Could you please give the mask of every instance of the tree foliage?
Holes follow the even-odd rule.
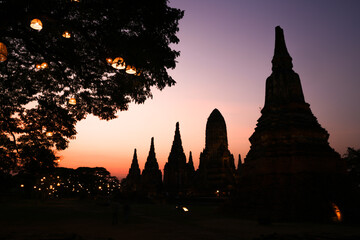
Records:
[[[346,162],[347,166],[347,170],[351,181],[354,186],[359,190],[360,188],[360,149],[356,149],[348,147],[347,151],[343,158]]]
[[[183,11],[169,7],[166,0],[2,0],[0,4],[0,42],[6,45],[8,53],[6,61],[0,63],[0,99],[1,103],[0,116],[0,170],[12,169],[16,166],[24,166],[24,156],[39,149],[51,151],[54,146],[59,150],[66,149],[69,140],[76,135],[75,124],[91,113],[101,119],[109,120],[115,118],[118,110],[127,110],[129,102],[142,103],[151,96],[151,87],[156,87],[161,90],[165,87],[174,85],[176,81],[168,74],[167,70],[175,67],[178,51],[172,49],[171,45],[180,42],[176,34],[178,30],[178,21],[183,17]],[[136,66],[137,74],[128,74],[123,70],[113,68],[105,59],[123,58],[126,65]],[[40,31],[30,28],[31,19],[40,19],[44,27]],[[69,104],[69,98],[76,98],[76,105]],[[70,38],[63,37],[65,30],[71,34]],[[36,67],[46,62],[47,68]],[[45,132],[52,132],[52,136],[46,136]]]

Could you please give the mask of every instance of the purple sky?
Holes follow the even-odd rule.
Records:
[[[72,141],[68,149],[58,153],[62,158],[61,166],[71,167],[88,166],[104,166],[114,175],[124,178],[130,166],[134,148],[137,148],[140,169],[143,169],[149,149],[151,137],[155,137],[155,149],[161,170],[167,160],[173,140],[176,122],[180,121],[180,130],[186,157],[192,151],[196,169],[198,166],[199,156],[205,145],[205,128],[207,119],[213,109],[218,107],[227,124],[229,149],[234,155],[236,164],[239,153],[244,159],[250,147],[248,139],[254,131],[265,97],[265,80],[271,73],[271,64],[274,48],[275,26],[283,27],[288,50],[293,59],[294,69],[300,76],[305,98],[319,122],[330,134],[329,144],[342,155],[348,147],[360,148],[360,60],[360,1],[356,0],[337,1],[333,0],[296,1],[280,0],[171,0],[170,6],[185,10],[185,17],[180,21],[179,44],[172,46],[181,52],[176,69],[169,71],[178,84],[161,92],[154,89],[154,98],[148,100],[142,105],[131,105],[128,111],[119,113],[117,119],[110,121],[101,121],[91,116],[77,124],[78,138]]]

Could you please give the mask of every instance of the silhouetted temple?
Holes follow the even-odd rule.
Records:
[[[126,178],[126,190],[131,191],[138,191],[141,185],[141,175],[139,166],[138,162],[136,149],[134,149],[134,153],[133,158],[129,172]]]
[[[200,155],[199,169],[197,171],[197,177],[198,191],[210,192],[214,192],[218,190],[222,192],[227,192],[233,189],[235,184],[235,171],[234,158],[228,149],[227,133],[225,121],[218,109],[214,109],[207,120],[206,129],[206,137],[205,148]]]
[[[195,170],[192,156],[192,152],[190,150],[189,156],[189,160],[186,165],[187,171],[187,185],[191,187],[190,188],[189,190],[193,190],[194,186],[195,174],[196,173]]]
[[[293,71],[292,59],[287,50],[282,29],[276,26],[275,50],[272,62],[272,74],[266,79],[266,89],[265,104],[261,112],[262,114],[258,121],[255,131],[250,138],[251,147],[245,159],[241,173],[240,202],[246,210],[260,218],[281,219],[317,219],[330,217],[332,210],[332,203],[337,203],[339,199],[339,184],[345,169],[338,153],[330,147],[328,141],[329,135],[327,131],[321,127],[316,118],[310,110],[309,104],[305,102],[299,76]]]
[[[151,138],[151,144],[148,157],[147,158],[144,169],[142,173],[142,190],[149,195],[154,195],[160,192],[162,188],[162,174],[157,161],[155,152],[154,143],[154,138]]]
[[[169,193],[176,193],[174,194],[182,193],[186,190],[187,178],[186,157],[183,149],[182,144],[179,127],[179,123],[177,121],[176,128],[174,138],[170,153],[168,158],[168,162],[164,165],[164,189]]]

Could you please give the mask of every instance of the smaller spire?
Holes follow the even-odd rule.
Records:
[[[155,151],[154,144],[154,137],[152,137],[151,140],[151,144],[149,154],[152,153],[156,152]]]
[[[145,164],[144,170],[147,169],[157,169],[159,168],[158,163],[156,157],[154,143],[154,137],[152,137],[151,140],[151,144],[149,152],[146,163]]]
[[[189,156],[189,160],[187,164],[188,168],[191,172],[194,172],[195,170],[193,162],[192,153],[190,150]]]
[[[137,151],[135,147],[134,151],[132,163],[132,165],[134,165],[138,166]]]
[[[189,155],[189,159],[188,164],[192,165],[193,167],[193,163],[192,152],[190,151]]]
[[[136,178],[140,176],[140,170],[137,157],[136,149],[134,149],[134,153],[130,169],[129,168],[129,172],[127,176],[127,179],[134,178]]]
[[[181,139],[179,127],[179,122],[177,122],[176,125],[175,135],[174,138],[174,143],[176,141],[180,143],[181,145]]]
[[[241,156],[239,153],[238,158],[238,163],[237,170],[240,174],[242,167],[242,163]]]
[[[176,155],[183,155],[184,161],[184,165],[186,161],[186,158],[183,150],[181,138],[179,127],[179,122],[176,123],[176,128],[173,143],[171,149],[171,150],[169,158],[171,158],[171,156],[175,154]]]
[[[290,70],[293,68],[292,59],[287,49],[284,37],[284,33],[282,28],[278,25],[275,29],[275,46],[274,55],[272,61],[272,69],[273,71],[280,70]]]

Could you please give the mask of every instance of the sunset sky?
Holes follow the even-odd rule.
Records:
[[[170,0],[170,6],[185,10],[184,18],[180,21],[179,44],[172,47],[181,52],[176,69],[168,71],[177,82],[175,86],[159,91],[154,88],[153,97],[141,105],[131,104],[128,111],[118,113],[118,118],[110,121],[101,121],[92,116],[78,123],[76,127],[78,133],[76,139],[71,141],[68,149],[57,153],[61,158],[60,166],[76,168],[82,166],[94,167],[101,166],[109,170],[111,174],[120,178],[125,177],[130,166],[134,150],[136,147],[140,168],[143,169],[149,151],[151,138],[154,137],[156,154],[161,171],[169,155],[174,135],[176,121],[180,123],[180,131],[184,150],[187,157],[192,150],[195,168],[198,168],[199,156],[205,145],[205,129],[207,119],[214,108],[218,108],[226,122],[228,135],[229,149],[234,156],[237,165],[239,153],[244,159],[250,147],[249,138],[253,132],[263,106],[265,97],[265,80],[271,73],[271,61],[274,49],[275,27],[279,25],[284,29],[285,38],[288,50],[293,59],[294,71],[300,75],[305,98],[319,122],[330,134],[329,144],[342,155],[346,152],[347,147],[360,148],[360,0],[319,0],[313,1],[261,0]]]

